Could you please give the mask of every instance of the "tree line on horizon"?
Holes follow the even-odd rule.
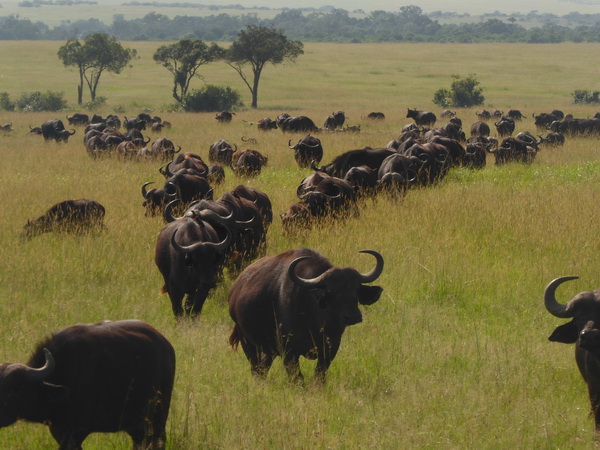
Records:
[[[338,42],[342,43],[405,42],[476,43],[496,42],[521,43],[600,42],[600,20],[593,21],[593,16],[587,21],[592,23],[569,27],[552,22],[528,29],[511,17],[502,20],[495,17],[476,23],[440,23],[424,13],[419,6],[401,6],[399,12],[375,11],[363,18],[353,17],[348,11],[341,9],[308,13],[299,9],[284,10],[271,19],[260,19],[254,13],[237,16],[222,14],[203,17],[193,16],[177,16],[170,18],[152,11],[141,18],[127,20],[120,14],[115,15],[110,25],[93,18],[65,23],[51,28],[42,22],[34,22],[15,15],[0,17],[0,40],[61,40],[84,37],[93,33],[105,33],[126,41],[172,41],[185,38],[229,42],[235,41],[240,31],[250,25],[282,29],[290,39],[306,42]]]

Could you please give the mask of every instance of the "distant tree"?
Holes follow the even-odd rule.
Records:
[[[474,74],[462,79],[459,75],[452,75],[453,80],[450,89],[440,89],[434,93],[433,103],[443,107],[467,107],[480,105],[484,103],[484,97],[482,94],[482,89],[478,87],[479,83]]]
[[[227,64],[236,70],[252,94],[251,108],[257,108],[259,79],[266,63],[279,64],[286,60],[292,61],[304,53],[302,42],[288,40],[282,31],[257,25],[249,25],[246,29],[239,32],[237,40],[233,42],[227,53]],[[244,64],[251,64],[253,78],[251,82],[243,71]]]
[[[105,70],[118,74],[137,56],[136,50],[123,48],[114,36],[101,33],[95,33],[86,37],[83,43],[76,39],[71,39],[64,45],[59,48],[58,56],[65,66],[74,66],[79,70],[78,104],[82,104],[84,80],[89,89],[92,102],[96,99],[96,94],[101,75]]]
[[[223,58],[226,50],[214,43],[209,46],[200,39],[183,39],[173,44],[162,46],[157,49],[152,58],[173,74],[174,79],[172,95],[182,105],[188,92],[191,80],[195,76],[200,76],[197,72],[201,66]]]

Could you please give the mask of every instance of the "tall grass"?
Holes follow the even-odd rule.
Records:
[[[359,217],[324,224],[296,237],[285,235],[277,218],[268,233],[268,255],[303,246],[317,249],[338,265],[369,271],[374,260],[357,252],[364,248],[382,252],[387,266],[377,283],[385,289],[380,301],[364,309],[364,323],[348,328],[323,388],[312,381],[313,362],[301,361],[307,380],[305,388],[290,384],[278,360],[265,382],[253,379],[244,355],[227,347],[231,326],[226,299],[232,280],[228,273],[209,297],[199,320],[175,323],[167,296],[158,294],[163,281],[153,262],[156,238],[163,224],[160,218],[144,218],[140,188],[145,181],[162,182],[157,162],[124,162],[113,159],[90,160],[83,148],[80,128],[67,144],[46,143],[38,136],[25,135],[29,127],[52,117],[43,113],[0,113],[0,123],[13,122],[14,132],[0,136],[0,197],[2,201],[0,277],[0,361],[26,361],[36,342],[57,329],[71,324],[130,318],[145,319],[166,335],[177,351],[177,377],[168,428],[169,448],[566,448],[589,448],[596,442],[585,387],[577,371],[571,347],[548,342],[547,337],[561,321],[545,312],[541,295],[546,284],[556,276],[576,274],[582,278],[560,288],[558,295],[563,302],[579,291],[595,289],[600,283],[597,267],[600,176],[598,138],[570,138],[562,149],[542,149],[533,165],[495,167],[491,158],[483,171],[454,170],[438,185],[409,192],[405,198],[395,201],[382,197],[365,201]],[[311,171],[298,169],[286,144],[302,136],[258,132],[245,123],[286,110],[322,121],[333,108],[346,110],[351,124],[362,124],[362,133],[320,134],[327,161],[347,149],[386,145],[406,123],[405,108],[430,104],[429,86],[439,87],[448,75],[466,67],[486,81],[481,84],[494,91],[503,79],[507,88],[492,101],[497,108],[520,107],[527,117],[517,129],[535,131],[530,113],[558,107],[582,117],[595,112],[569,105],[564,94],[547,95],[540,85],[549,85],[544,52],[531,52],[527,66],[510,80],[489,54],[513,55],[517,46],[352,46],[310,45],[298,64],[265,71],[263,110],[238,112],[231,124],[217,124],[212,114],[160,114],[174,124],[165,134],[185,150],[207,157],[209,144],[222,137],[241,146],[241,136],[255,136],[259,143],[253,147],[269,156],[269,165],[256,179],[236,179],[228,169],[226,183],[215,195],[245,183],[269,193],[276,216],[295,200],[295,186]],[[79,236],[45,234],[29,241],[18,240],[22,225],[59,200],[90,197],[105,205],[107,230],[99,235]],[[148,104],[156,110],[168,102],[169,82],[159,66],[141,63],[139,68],[114,78],[120,88],[108,95],[110,102],[126,105],[129,116]],[[29,74],[23,62],[2,69],[5,76],[29,89],[68,88],[72,82],[53,55],[42,57],[52,43],[18,43],[13,49],[42,59]],[[44,426],[22,423],[0,430],[1,448],[51,448],[55,444]],[[86,448],[125,448],[131,445],[127,436],[98,434],[86,439]],[[597,46],[559,45],[547,51],[582,62]],[[377,109],[389,116],[384,122],[369,123],[360,116]],[[466,55],[461,63],[450,57],[434,68],[433,60],[440,55]],[[474,109],[459,111],[466,125],[475,119]],[[570,82],[581,85],[585,75],[575,71]],[[215,67],[205,75],[227,77]],[[442,72],[435,80],[419,74]],[[397,84],[386,88],[378,77]]]

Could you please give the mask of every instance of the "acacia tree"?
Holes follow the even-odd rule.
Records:
[[[225,50],[214,43],[209,46],[201,40],[197,39],[183,39],[173,44],[162,46],[154,53],[153,58],[156,62],[160,64],[173,74],[174,78],[173,91],[173,98],[182,104],[187,94],[192,78],[197,75],[198,70],[202,65],[224,58]]]
[[[266,63],[278,64],[286,60],[292,61],[303,53],[303,44],[298,41],[291,41],[279,30],[250,24],[246,29],[239,32],[237,40],[233,42],[227,53],[227,64],[236,70],[252,94],[252,108],[257,108],[258,90],[260,76]],[[251,64],[253,78],[251,82],[243,71],[244,64]]]
[[[73,66],[77,68],[79,73],[78,98],[78,104],[82,104],[84,82],[88,85],[92,102],[96,99],[96,94],[101,75],[105,70],[118,74],[137,56],[137,51],[133,49],[126,49],[117,41],[116,37],[101,33],[96,33],[85,37],[83,45],[78,39],[71,39],[58,49],[58,56],[65,66]]]

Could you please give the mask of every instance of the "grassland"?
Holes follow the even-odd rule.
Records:
[[[169,448],[592,448],[596,442],[585,387],[576,369],[572,347],[548,342],[546,337],[562,322],[545,312],[541,295],[546,284],[557,276],[578,274],[582,278],[559,288],[558,297],[565,301],[576,293],[600,286],[597,264],[600,181],[600,155],[598,138],[573,138],[562,149],[542,149],[533,165],[488,166],[480,171],[454,170],[437,186],[410,192],[401,202],[382,198],[365,202],[359,217],[328,224],[299,236],[285,236],[277,219],[268,232],[268,255],[306,245],[327,255],[335,264],[369,271],[373,260],[356,252],[375,248],[385,256],[386,268],[377,283],[385,288],[380,302],[364,309],[364,323],[348,328],[324,388],[312,382],[312,362],[301,362],[308,379],[306,387],[290,385],[278,360],[264,383],[253,379],[243,353],[229,350],[227,340],[231,326],[226,301],[232,279],[227,275],[212,293],[199,320],[175,323],[167,297],[158,294],[163,282],[153,262],[155,240],[163,224],[160,218],[144,218],[140,188],[144,181],[161,181],[157,163],[89,159],[81,142],[81,130],[66,144],[44,143],[40,137],[27,135],[28,127],[67,113],[0,113],[0,124],[12,121],[15,132],[0,136],[0,196],[3,200],[0,227],[0,361],[25,361],[39,339],[68,324],[135,318],[150,322],[170,339],[178,354],[177,379],[168,427]],[[489,106],[521,109],[527,117],[516,129],[535,131],[530,113],[559,108],[585,118],[596,110],[569,104],[572,89],[596,89],[597,69],[588,63],[590,54],[598,54],[598,45],[517,46],[507,45],[307,45],[297,64],[266,68],[259,98],[260,110],[239,110],[231,124],[217,124],[213,114],[168,114],[170,78],[150,57],[157,43],[134,44],[142,58],[121,75],[103,78],[98,93],[109,98],[102,115],[123,108],[131,116],[146,108],[174,123],[167,135],[185,150],[207,156],[209,144],[220,138],[241,144],[241,136],[257,138],[256,149],[269,156],[269,166],[256,180],[236,179],[229,170],[222,192],[244,183],[269,193],[277,215],[294,201],[295,186],[309,171],[298,169],[287,146],[289,137],[277,131],[261,134],[241,120],[254,121],[286,111],[311,116],[319,123],[334,109],[345,109],[351,125],[361,124],[361,133],[321,134],[327,162],[342,151],[367,145],[380,147],[399,134],[407,107],[432,108],[433,90],[450,84],[450,74],[477,74]],[[76,75],[62,67],[56,57],[57,43],[20,43],[0,45],[2,61],[0,91],[61,90],[74,102]],[[96,199],[107,208],[107,232],[91,237],[44,235],[30,241],[18,240],[22,225],[59,200],[84,197]],[[21,423],[0,431],[0,448],[52,448],[55,444],[44,426]],[[208,83],[233,85],[246,95],[234,72],[223,65],[211,65],[203,72]],[[86,440],[86,449],[129,448],[127,436],[97,434]],[[375,109],[387,115],[385,122],[369,123],[360,117]],[[475,119],[474,109],[458,111],[466,125]]]

